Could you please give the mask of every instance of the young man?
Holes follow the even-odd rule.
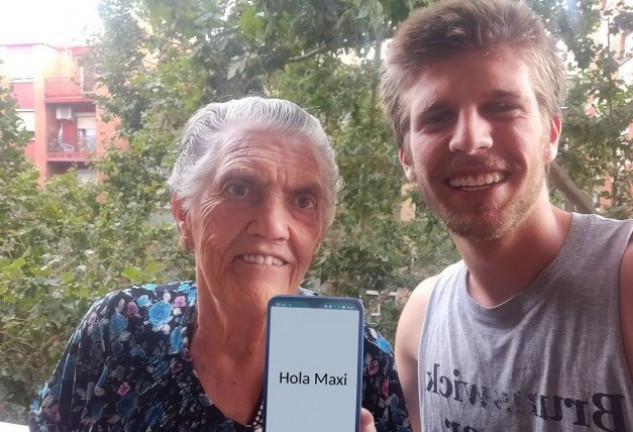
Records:
[[[614,221],[595,216],[572,214],[554,207],[549,201],[546,179],[550,163],[555,159],[561,128],[560,102],[564,95],[564,69],[540,20],[523,4],[508,0],[448,0],[414,13],[399,29],[391,45],[382,78],[383,103],[396,133],[400,160],[409,181],[416,182],[427,205],[443,220],[463,259],[417,287],[402,313],[396,339],[396,359],[414,431],[566,431],[574,430],[633,431],[633,243],[633,221]]]

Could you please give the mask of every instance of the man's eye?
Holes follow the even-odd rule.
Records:
[[[296,198],[295,202],[296,206],[302,209],[314,209],[316,206],[316,200],[312,197],[308,195],[301,195]]]
[[[431,132],[439,128],[453,120],[453,114],[449,111],[443,111],[436,111],[430,112],[420,118],[416,125],[418,131],[424,131]]]
[[[426,123],[431,124],[444,122],[449,121],[452,117],[451,113],[449,112],[437,112],[428,116],[425,120]]]
[[[249,189],[246,184],[240,183],[232,183],[227,186],[226,191],[227,191],[229,195],[237,197],[243,197],[249,194]]]

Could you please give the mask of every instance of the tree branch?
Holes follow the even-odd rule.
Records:
[[[567,199],[574,206],[576,211],[583,213],[598,213],[590,197],[576,185],[562,167],[555,161],[550,165],[550,178],[552,182],[556,187]]]
[[[291,57],[287,60],[289,64],[290,63],[302,61],[307,59],[326,50],[327,48],[326,46],[322,46],[299,56]]]

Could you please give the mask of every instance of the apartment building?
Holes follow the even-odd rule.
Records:
[[[94,75],[90,69],[82,65],[82,59],[88,51],[86,46],[59,47],[44,43],[0,43],[0,75],[11,82],[14,96],[18,103],[18,112],[25,128],[33,133],[32,139],[25,149],[26,155],[36,166],[40,173],[40,182],[74,167],[81,178],[88,181],[96,178],[96,172],[89,163],[105,151],[115,135],[115,124],[101,121],[101,111],[94,99],[96,91]]]
[[[633,11],[633,0],[600,0],[601,15],[601,24],[596,35],[596,41],[609,50],[613,55],[618,64],[617,72],[614,77],[622,80],[629,86],[633,85],[633,29],[629,29],[615,33],[609,32],[609,27],[619,16],[623,12],[629,12]],[[610,200],[600,196],[603,191],[608,191],[612,190],[613,184],[613,178],[607,175],[603,186],[595,188],[593,199],[598,208],[611,205]],[[631,123],[627,130],[621,133],[629,140],[633,140],[633,123]],[[628,170],[633,169],[633,161],[627,161]],[[588,114],[594,114],[593,108],[589,108]],[[630,193],[633,197],[633,186]]]
[[[603,47],[608,47],[610,51],[614,54],[616,60],[619,64],[618,71],[618,77],[629,84],[633,83],[633,30],[622,31],[615,34],[609,32],[609,25],[624,11],[629,11],[633,10],[633,0],[601,0],[600,7],[602,13],[601,24],[596,35],[596,41],[600,43]]]

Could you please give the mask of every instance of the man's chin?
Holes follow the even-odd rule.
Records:
[[[483,214],[468,216],[461,215],[457,217],[444,217],[442,219],[447,229],[452,235],[471,240],[478,241],[493,240],[501,237],[512,229],[517,223],[511,218],[501,217],[498,212],[489,215]]]

